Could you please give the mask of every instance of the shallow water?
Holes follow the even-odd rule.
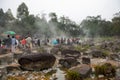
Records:
[[[57,70],[56,74],[57,80],[65,80],[65,76],[64,71],[60,70],[58,67]]]

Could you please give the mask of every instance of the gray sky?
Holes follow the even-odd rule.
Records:
[[[6,12],[9,7],[11,9],[13,14],[14,14],[15,17],[16,15],[17,9],[19,5],[23,2],[28,6],[30,14],[34,14],[35,15],[43,13],[46,13],[47,14],[51,12],[55,12],[58,16],[59,17],[63,15],[67,16],[72,20],[78,22],[79,22],[84,19],[88,16],[92,16],[101,15],[103,19],[109,20],[114,16],[112,15],[120,11],[120,0],[0,0],[0,8],[3,8],[4,12],[5,10]]]

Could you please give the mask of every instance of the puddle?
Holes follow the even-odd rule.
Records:
[[[56,74],[57,80],[65,80],[65,76],[64,71],[63,71],[58,68],[57,69]]]

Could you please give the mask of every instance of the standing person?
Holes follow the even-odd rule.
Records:
[[[6,44],[6,48],[10,50],[11,52],[11,47],[12,41],[10,37],[10,35],[8,35],[6,41],[5,40]]]
[[[21,44],[24,49],[26,48],[26,43],[27,43],[25,38],[24,37],[21,41]]]
[[[37,44],[40,48],[40,39],[37,40]]]
[[[12,40],[11,51],[14,52],[15,52],[15,50],[16,40],[14,36],[12,36]]]
[[[37,45],[37,43],[38,39],[36,38],[33,40],[34,44],[33,42],[35,48]]]
[[[1,49],[2,40],[0,38],[0,47]]]
[[[26,38],[27,44],[30,49],[32,49],[32,38],[30,36]]]

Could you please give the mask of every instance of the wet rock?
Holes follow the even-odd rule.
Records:
[[[79,65],[81,66],[71,68],[70,70],[73,71],[78,72],[81,76],[83,78],[90,77],[90,75],[92,72],[92,68],[88,65],[84,65],[86,64],[82,65]]]
[[[84,57],[82,57],[82,63],[85,64],[90,64],[91,62],[90,58]]]
[[[44,53],[36,53],[38,54],[33,54],[25,55],[21,56],[18,60],[18,64],[19,63],[22,69],[27,70],[40,70],[50,68],[53,66],[56,60],[56,59],[52,54]]]
[[[79,58],[81,55],[79,51],[67,49],[66,50],[62,50],[61,52],[61,56],[62,55],[65,57],[70,57]]]
[[[80,64],[75,58],[71,57],[67,57],[59,60],[59,64],[63,65],[62,66],[62,67],[69,68],[73,67],[74,66],[78,66],[76,65]]]

